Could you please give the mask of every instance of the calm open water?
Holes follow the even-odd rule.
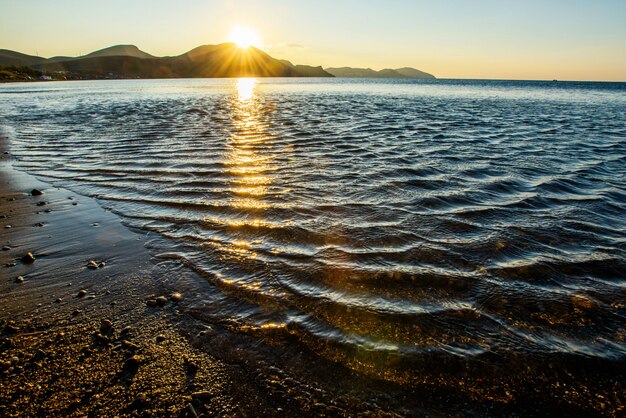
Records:
[[[17,167],[84,194],[96,197],[129,225],[159,237],[152,250],[161,259],[175,260],[209,283],[205,295],[195,295],[193,315],[235,333],[288,340],[288,344],[305,346],[318,356],[383,380],[404,383],[426,381],[424,369],[450,374],[461,369],[479,375],[487,364],[533,366],[565,358],[623,364],[626,350],[626,83],[588,83],[434,80],[245,79],[239,80],[154,80],[40,83],[0,85],[0,124],[10,136]]]

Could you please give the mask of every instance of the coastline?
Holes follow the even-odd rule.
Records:
[[[7,140],[0,138],[0,214],[2,223],[0,238],[3,248],[0,254],[0,416],[55,416],[172,415],[195,416],[207,413],[218,415],[250,415],[253,411],[268,414],[274,410],[245,380],[238,369],[194,348],[178,331],[174,318],[179,315],[178,304],[151,279],[155,267],[144,245],[146,239],[122,226],[117,217],[101,208],[94,200],[49,185],[11,167],[10,154],[4,154]],[[158,296],[168,297],[163,306],[148,306],[147,301]],[[93,270],[87,268],[87,262],[92,259],[105,262],[106,266]],[[35,256],[35,262],[25,263],[20,259],[29,251]],[[44,192],[43,196],[31,196],[30,191],[35,188]]]

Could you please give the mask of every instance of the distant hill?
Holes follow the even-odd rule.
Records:
[[[429,78],[431,79],[436,78],[432,75],[413,68],[407,67],[396,69],[385,69],[378,71],[366,68],[339,67],[341,68],[326,68],[325,71],[337,77],[369,78],[416,78],[420,79]]]
[[[116,45],[110,47],[95,51],[83,56],[82,58],[106,57],[111,56],[127,56],[139,58],[154,58],[156,57],[145,52],[140,50],[137,46],[133,45]]]
[[[45,74],[65,74],[67,78],[163,78],[238,77],[334,77],[319,67],[297,65],[276,59],[256,48],[241,49],[231,42],[217,45],[203,45],[178,56],[170,57],[156,57],[142,51],[134,45],[118,45],[96,51],[80,57],[55,57],[48,59],[30,56],[7,50],[0,50],[0,66],[26,66]]]
[[[29,66],[40,63],[45,62],[46,58],[28,55],[13,51],[4,49],[0,49],[0,65],[5,66]]]

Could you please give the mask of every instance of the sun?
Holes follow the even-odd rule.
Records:
[[[252,46],[259,45],[260,39],[256,31],[250,28],[241,26],[237,26],[231,30],[228,40],[234,43],[239,47],[244,49]]]

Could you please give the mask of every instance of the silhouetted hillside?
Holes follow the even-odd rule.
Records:
[[[319,67],[294,65],[289,62],[281,61],[254,47],[242,49],[230,42],[218,45],[204,45],[175,57],[155,57],[140,50],[134,45],[119,45],[107,48],[79,57],[54,57],[50,59],[30,56],[6,50],[0,56],[0,66],[27,66],[46,74],[54,74],[56,78],[174,78],[249,77],[334,77]]]
[[[435,78],[432,74],[426,73],[416,69],[408,67],[397,69],[385,69],[377,71],[367,68],[339,67],[341,68],[327,68],[324,70],[336,77],[368,78],[419,78],[417,79],[426,78]]]
[[[0,49],[0,66],[8,67],[11,66],[29,66],[40,63],[45,62],[46,58],[28,55],[20,53],[15,51]]]

